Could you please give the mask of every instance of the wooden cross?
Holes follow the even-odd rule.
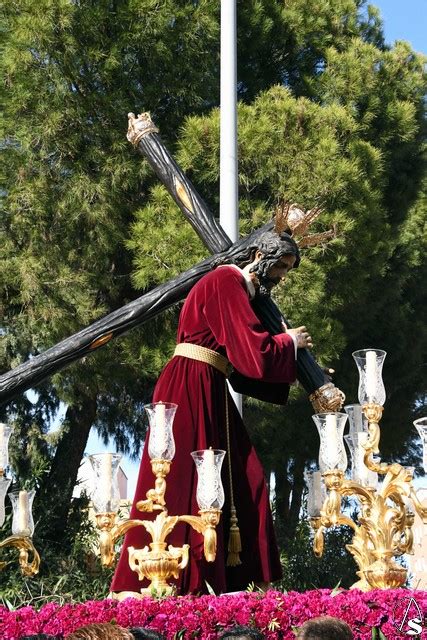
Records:
[[[164,284],[159,286],[66,339],[0,377],[0,403],[7,403],[15,396],[30,388],[76,360],[88,355],[130,329],[151,319],[184,298],[195,283],[210,270],[214,262],[221,258],[231,259],[246,247],[257,247],[257,240],[264,232],[273,228],[273,223],[267,224],[246,237],[233,244],[215,218],[201,197],[166,149],[148,113],[139,115],[129,114],[128,140],[145,156],[153,169],[205,245],[214,255]],[[316,411],[335,411],[340,409],[344,401],[343,393],[326,379],[323,371],[307,349],[299,349],[297,360],[297,378],[309,395]],[[254,310],[265,328],[273,335],[282,332],[282,321],[291,326],[270,297],[262,297],[254,303]]]

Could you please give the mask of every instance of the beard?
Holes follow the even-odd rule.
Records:
[[[271,277],[269,273],[273,266],[274,267],[278,259],[277,257],[271,257],[263,256],[260,260],[251,270],[255,274],[260,288],[257,288],[256,295],[262,297],[270,297],[271,291],[273,287],[280,283],[281,279],[280,277]]]
[[[267,275],[266,276],[262,275],[258,275],[258,280],[260,285],[255,294],[261,297],[270,297],[272,288],[279,284],[282,278],[272,278]]]

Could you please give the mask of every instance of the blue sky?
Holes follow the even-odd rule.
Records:
[[[379,8],[381,13],[387,43],[392,44],[397,40],[406,40],[411,43],[413,49],[420,52],[427,54],[427,0],[373,0],[369,3]]]
[[[397,40],[407,40],[415,50],[427,54],[427,0],[375,0],[369,3],[379,8],[383,22],[385,36],[387,44],[392,44]],[[128,497],[132,499],[135,489],[137,472],[139,467],[139,461],[133,462],[127,458],[123,458],[122,467],[128,477]],[[92,430],[86,451],[88,454],[101,452],[106,450],[115,451],[114,443],[106,447],[102,444],[95,432]]]

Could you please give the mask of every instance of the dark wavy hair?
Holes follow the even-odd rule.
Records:
[[[256,252],[260,251],[263,255],[259,262],[251,268],[251,272],[255,273],[260,283],[259,295],[270,295],[271,286],[268,286],[269,279],[268,274],[269,270],[275,265],[280,258],[286,255],[290,255],[295,256],[295,263],[293,268],[298,268],[301,259],[299,248],[295,240],[288,234],[284,232],[279,234],[274,231],[266,231],[260,235],[255,244],[249,244],[231,258],[221,259],[213,263],[213,269],[222,264],[231,263],[243,268],[254,260]]]
[[[293,268],[297,268],[300,263],[300,254],[298,246],[294,239],[288,234],[283,231],[280,235],[272,231],[266,232],[260,236],[257,248],[263,255],[261,259],[250,271],[255,273],[261,281],[266,278],[269,270],[276,264],[279,259],[285,255],[292,255],[296,258],[295,263]]]

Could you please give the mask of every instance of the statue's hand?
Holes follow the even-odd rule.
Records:
[[[296,338],[297,346],[299,348],[307,348],[312,349],[313,345],[312,339],[308,331],[304,325],[300,327],[286,330],[287,333],[295,338]]]

